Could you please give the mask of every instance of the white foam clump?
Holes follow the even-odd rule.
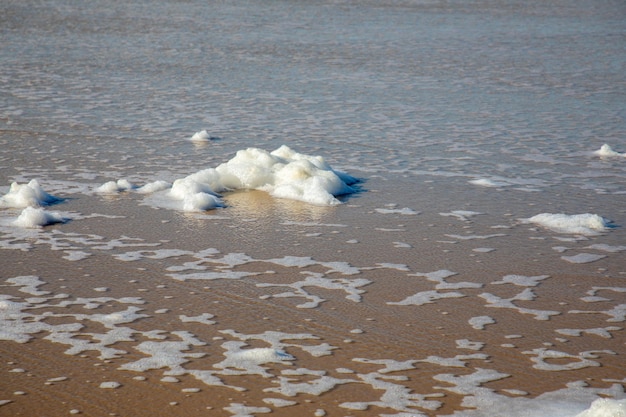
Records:
[[[46,193],[42,188],[37,180],[32,180],[27,184],[18,184],[16,181],[11,184],[9,192],[0,198],[0,207],[20,208],[31,207],[39,207],[53,204],[61,201],[61,199]]]
[[[594,154],[602,157],[626,157],[626,153],[620,153],[613,150],[612,147],[607,144],[603,144],[599,150],[595,151],[594,150]]]
[[[530,218],[524,220],[525,222],[537,224],[558,233],[592,235],[596,235],[609,229],[610,221],[596,214],[589,213],[573,215],[545,213],[541,213]]]
[[[204,170],[182,179],[175,180],[171,188],[166,194],[170,201],[170,208],[180,209],[184,211],[204,211],[224,206],[220,196],[214,192],[210,184],[215,184],[212,173],[204,171],[213,171],[211,170]],[[202,181],[210,181],[208,183]]]
[[[191,141],[198,142],[206,142],[206,141],[210,140],[210,136],[206,130],[202,130],[195,133],[190,139]]]
[[[125,179],[121,179],[116,181],[109,181],[99,187],[95,191],[98,193],[108,194],[112,193],[116,193],[122,191],[128,191],[134,189],[135,187],[131,182]]]
[[[592,403],[589,409],[585,410],[574,417],[626,417],[626,399],[621,400],[617,400],[606,398],[599,398]]]
[[[261,149],[253,148],[238,151],[235,157],[226,163],[220,165],[216,169],[224,186],[231,189],[254,189],[266,191],[275,197],[298,200],[318,205],[334,205],[340,202],[334,197],[355,192],[350,185],[356,183],[356,179],[346,174],[335,171],[329,166],[321,156],[311,156],[298,153],[284,145],[270,153]]]
[[[256,148],[250,148],[238,151],[232,159],[214,168],[205,169],[175,181],[171,188],[148,198],[148,202],[162,207],[186,211],[202,211],[225,206],[217,193],[232,190],[252,189],[265,191],[274,197],[297,200],[317,205],[335,205],[340,203],[336,196],[356,192],[350,185],[357,183],[357,179],[332,169],[321,156],[311,156],[298,153],[284,145],[272,152]]]
[[[12,225],[24,228],[37,228],[53,224],[63,223],[69,220],[57,212],[48,212],[42,208],[26,207],[21,213],[16,220],[12,222]]]

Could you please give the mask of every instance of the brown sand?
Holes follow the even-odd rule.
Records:
[[[515,219],[492,212],[465,222],[442,216],[427,207],[420,215],[375,214],[376,193],[363,193],[334,208],[311,207],[301,203],[271,199],[262,192],[240,192],[226,197],[230,207],[200,216],[138,206],[138,196],[124,195],[100,205],[100,196],[67,202],[63,210],[122,215],[125,219],[98,217],[46,228],[42,235],[51,236],[54,232],[103,235],[105,242],[125,236],[142,238],[135,243],[161,243],[156,247],[125,247],[101,250],[91,248],[89,258],[71,262],[61,257],[66,253],[43,241],[31,241],[31,251],[3,250],[1,261],[2,278],[35,274],[47,283],[38,290],[78,297],[140,297],[146,303],[138,306],[147,317],[125,325],[138,331],[163,330],[173,340],[171,332],[185,330],[206,343],[184,353],[205,353],[182,366],[187,369],[216,369],[212,366],[223,359],[222,343],[230,337],[220,331],[232,329],[241,334],[260,334],[267,331],[312,334],[319,339],[296,342],[302,345],[327,343],[335,347],[331,356],[314,357],[294,347],[285,349],[297,358],[292,364],[265,364],[273,379],[256,375],[220,377],[224,383],[246,388],[242,393],[226,387],[208,386],[189,375],[178,376],[180,383],[161,382],[166,368],[138,373],[117,368],[145,356],[134,348],[143,338],[110,346],[129,352],[116,359],[101,360],[95,350],[73,355],[63,353],[69,346],[45,340],[46,332],[37,333],[28,343],[0,342],[2,361],[0,399],[12,401],[0,407],[0,415],[59,416],[74,412],[92,416],[232,415],[224,409],[232,403],[271,408],[273,416],[311,415],[323,408],[327,416],[376,415],[394,410],[371,406],[365,412],[338,407],[344,402],[375,401],[385,392],[363,383],[343,383],[320,395],[302,394],[290,397],[263,391],[277,386],[277,377],[286,369],[326,370],[326,375],[342,379],[381,370],[383,365],[354,361],[358,358],[402,361],[484,354],[486,359],[465,359],[465,367],[449,367],[427,361],[414,363],[414,368],[388,374],[405,377],[397,383],[443,404],[438,410],[415,409],[428,416],[445,415],[459,409],[463,397],[445,389],[451,385],[432,378],[440,374],[468,375],[478,368],[490,368],[512,376],[483,385],[507,396],[506,389],[526,390],[528,398],[563,388],[567,382],[583,380],[591,387],[610,387],[609,379],[624,375],[622,323],[607,323],[607,314],[572,314],[573,309],[601,311],[611,308],[623,294],[601,289],[597,294],[610,300],[591,304],[580,300],[593,287],[612,287],[623,273],[623,262],[613,255],[592,264],[571,264],[559,259],[551,233],[518,224]],[[239,279],[177,281],[170,277],[166,267],[196,260],[190,256],[122,262],[112,255],[138,250],[171,249],[198,250],[218,248],[216,258],[234,252],[243,252],[256,260],[233,268],[218,264],[208,269],[259,273]],[[303,278],[303,270],[332,277],[370,280],[360,302],[348,300],[346,292],[306,286],[307,291],[325,300],[315,308],[298,308],[306,299],[271,297],[291,289],[284,287],[257,287],[258,283],[289,284]],[[561,312],[546,322],[513,309],[487,308],[482,293],[491,293],[506,300],[525,290],[520,286],[490,284],[508,274],[551,275],[532,290],[538,298],[514,301],[517,307]],[[541,347],[572,353],[602,350],[595,360],[602,366],[591,366],[578,370],[551,372],[534,369],[527,352]],[[437,283],[415,275],[444,269],[459,273],[446,279],[446,283],[473,282],[483,287],[461,289],[464,298],[441,299],[426,305],[389,306],[417,292],[433,290]],[[305,268],[280,266],[267,260],[287,256],[309,256],[319,262],[342,261],[361,269],[361,274],[344,276],[318,264]],[[612,339],[593,335],[571,337],[557,334],[556,329],[588,329],[616,325]],[[91,312],[78,305],[62,308],[65,315],[119,312],[121,304],[111,300]],[[74,337],[88,339],[105,329],[98,323],[83,321],[84,328]],[[216,324],[182,323],[178,315],[194,316],[210,312]],[[481,331],[467,324],[472,317],[487,315],[496,320]],[[483,235],[502,232],[506,237],[464,241],[447,235]],[[465,339],[485,343],[481,350],[458,349],[455,341]],[[263,403],[267,397],[296,401],[295,405],[282,408]],[[14,286],[5,286],[2,291],[18,300],[29,297]],[[73,317],[41,319],[50,325],[77,321]],[[99,388],[107,380],[121,383],[117,389]],[[268,347],[262,340],[248,340],[249,347]],[[471,248],[496,247],[494,252],[478,253]],[[554,365],[578,361],[568,358],[550,360]],[[382,262],[406,265],[406,269],[380,266]],[[408,243],[411,248],[394,248],[392,241]],[[307,382],[316,378],[309,376],[293,376]],[[338,372],[344,368],[354,370],[354,375]],[[94,292],[97,287],[108,287],[107,292]],[[199,388],[200,392],[183,392],[187,388]],[[510,228],[489,228],[502,223]],[[52,235],[58,244],[65,237]],[[566,242],[581,247],[590,243]]]

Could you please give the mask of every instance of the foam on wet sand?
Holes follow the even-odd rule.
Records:
[[[270,153],[256,148],[244,149],[226,163],[169,181],[120,180],[74,188],[77,206],[87,199],[134,212],[136,216],[51,213],[45,207],[64,201],[45,192],[38,181],[12,186],[2,200],[6,221],[0,222],[2,250],[28,251],[35,246],[60,265],[77,265],[69,273],[91,283],[78,285],[64,275],[52,278],[46,270],[37,275],[13,275],[4,278],[6,294],[0,295],[0,340],[23,344],[55,343],[69,357],[96,355],[99,360],[113,364],[115,373],[95,388],[123,394],[142,381],[183,386],[175,391],[186,395],[218,389],[228,391],[234,402],[219,407],[230,414],[268,413],[286,407],[299,411],[322,395],[334,396],[340,386],[358,387],[370,397],[356,399],[340,395],[335,400],[339,409],[374,412],[384,410],[392,415],[431,415],[446,406],[450,394],[461,402],[452,416],[486,416],[507,409],[507,417],[570,416],[595,417],[622,408],[623,380],[609,376],[593,386],[584,386],[572,372],[587,372],[618,360],[619,350],[606,348],[620,337],[626,310],[618,298],[625,290],[611,282],[604,285],[583,282],[569,288],[578,297],[554,300],[544,290],[553,288],[564,278],[560,274],[526,273],[529,268],[503,264],[495,259],[520,237],[546,242],[547,259],[577,266],[610,261],[624,251],[623,245],[600,240],[614,232],[609,221],[596,214],[571,215],[544,213],[521,221],[539,228],[522,227],[512,214],[498,217],[490,210],[473,211],[462,205],[420,211],[382,199],[369,206],[345,205],[346,211],[360,214],[363,220],[290,217],[280,218],[264,236],[281,239],[299,234],[298,244],[336,236],[342,244],[313,255],[294,246],[287,253],[276,251],[266,258],[238,251],[221,253],[227,234],[199,235],[196,227],[240,221],[238,207],[225,204],[224,194],[253,188],[274,196],[326,207],[339,205],[338,195],[353,193],[356,179],[331,168],[321,157],[300,154],[284,146]],[[159,239],[132,237],[144,234],[143,224],[153,221],[135,202],[182,211],[203,211],[222,207],[234,217],[194,219],[196,225],[177,237],[178,228],[149,234]],[[504,358],[534,372],[562,373],[568,389],[547,388],[534,393],[519,376],[507,373]],[[442,354],[434,355],[401,327],[423,329],[425,323],[443,346]],[[473,269],[447,255],[452,247],[465,262],[494,260],[493,265],[508,272],[497,275],[488,268]],[[577,236],[557,247],[549,244],[546,230]],[[91,226],[102,222],[101,234],[82,232],[78,221],[65,224],[71,216]],[[107,269],[118,262],[130,279],[109,278]],[[156,229],[181,220],[165,210]],[[380,350],[389,337],[411,348],[401,352],[393,346]],[[584,313],[590,325],[579,326],[550,321],[574,321]],[[247,309],[263,309],[262,319],[249,320]],[[422,225],[444,217],[442,231]],[[249,391],[262,396],[244,403],[239,394]],[[478,247],[475,242],[489,239],[498,249]],[[376,240],[382,241],[389,253],[376,254]],[[251,233],[247,226],[260,224],[242,220],[240,233]],[[594,348],[580,348],[577,340],[595,341]],[[424,262],[441,265],[420,272]],[[489,232],[496,227],[510,229],[507,234]],[[97,270],[98,282],[82,268]],[[375,230],[376,238],[362,232],[365,227]],[[496,390],[488,384],[499,381],[504,388]],[[307,328],[306,333],[292,330],[294,325]],[[0,402],[3,407],[16,402],[14,398]],[[326,415],[325,409],[315,408],[314,415]],[[411,250],[416,257],[397,256]],[[27,372],[11,371],[12,378]],[[24,209],[15,221],[15,209]],[[63,381],[48,377],[48,383]]]
[[[610,230],[611,222],[599,215],[589,213],[572,215],[562,214],[542,213],[527,219],[522,219],[524,222],[536,224],[549,229],[558,233],[571,234],[578,234],[590,236],[596,235]]]

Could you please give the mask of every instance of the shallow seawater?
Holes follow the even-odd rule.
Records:
[[[128,4],[103,0],[85,4],[56,0],[42,3],[4,1],[0,8],[0,352],[0,415],[109,415],[444,416],[575,417],[599,398],[624,400],[626,293],[626,151],[625,8],[622,3],[481,1],[473,2],[197,2],[139,1]],[[170,183],[229,161],[241,150],[253,147],[270,152],[284,145],[309,156],[322,156],[327,164],[360,180],[353,193],[336,197],[342,204],[318,205],[273,196],[266,190],[220,190],[223,207],[205,211],[166,209],[135,188],[105,193],[97,191],[106,182],[124,180],[138,187],[157,181]],[[8,203],[12,183],[27,184],[32,180],[58,200],[38,208],[60,220],[41,227],[22,227],[13,223],[24,210]],[[532,222],[542,213],[561,214],[558,224]],[[608,143],[614,154],[595,153]],[[210,138],[189,140],[204,129]],[[607,412],[616,403],[594,403]]]

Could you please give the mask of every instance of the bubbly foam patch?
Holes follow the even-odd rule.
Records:
[[[596,214],[587,213],[583,214],[571,215],[563,214],[541,213],[530,218],[521,220],[526,223],[533,223],[551,230],[558,233],[570,234],[593,235],[597,235],[610,229],[610,221]]]

